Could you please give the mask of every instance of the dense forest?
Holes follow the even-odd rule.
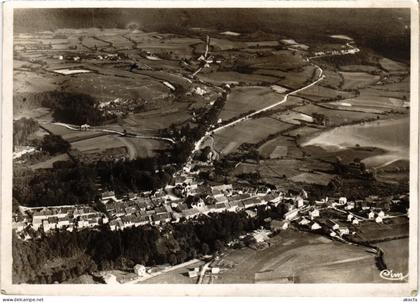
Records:
[[[37,170],[35,174],[31,169],[14,169],[13,196],[21,205],[30,206],[45,206],[62,205],[86,203],[94,200],[97,194],[96,190],[95,181],[96,173],[91,167],[76,165],[55,169]]]
[[[172,175],[174,168],[169,167],[162,169],[155,158],[146,158],[128,161],[114,162],[106,162],[100,161],[96,163],[85,165],[79,163],[65,162],[58,162],[54,164],[54,169],[42,169],[35,172],[29,169],[19,168],[14,169],[13,197],[22,205],[29,206],[46,206],[76,204],[93,202],[96,198],[98,194],[98,180],[105,189],[113,190],[118,194],[124,194],[130,192],[135,192],[153,190],[163,187],[171,181]]]
[[[278,218],[283,215],[284,208],[267,209],[260,206],[257,217],[251,218],[244,212],[237,213],[225,212],[208,216],[201,216],[195,221],[186,221],[171,225],[167,225],[162,229],[151,226],[134,227],[125,229],[121,231],[111,231],[105,226],[100,231],[84,230],[77,232],[60,232],[31,241],[23,241],[13,238],[13,272],[14,282],[44,283],[61,282],[88,272],[113,269],[130,270],[137,263],[149,266],[168,263],[174,265],[202,255],[216,252],[224,248],[225,244],[235,239],[240,235],[258,228],[266,224],[266,217]]]
[[[96,125],[101,124],[104,120],[103,116],[97,106],[97,101],[90,95],[79,93],[68,93],[55,91],[48,93],[47,97],[43,99],[42,106],[49,108],[53,110],[53,118],[57,121],[79,125],[84,124]]]

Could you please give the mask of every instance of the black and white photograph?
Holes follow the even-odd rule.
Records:
[[[418,67],[418,37],[413,41],[413,24],[419,23],[417,5],[409,1],[399,7],[306,7],[279,6],[247,7],[164,7],[160,5],[143,7],[12,7],[9,53],[4,51],[3,69],[9,68],[11,82],[2,86],[11,93],[3,101],[3,133],[9,132],[9,142],[3,137],[3,168],[10,172],[2,176],[2,232],[9,234],[2,238],[2,268],[14,289],[42,285],[54,288],[89,285],[119,289],[159,285],[162,291],[174,284],[196,289],[222,285],[243,286],[250,291],[261,285],[291,289],[298,284],[315,284],[373,286],[407,294],[417,288],[417,256],[418,74],[413,82],[413,64]],[[4,157],[10,150],[7,165]]]

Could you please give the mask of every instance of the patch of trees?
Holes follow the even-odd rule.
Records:
[[[13,144],[14,146],[18,145],[23,146],[21,145],[26,145],[31,143],[31,140],[29,139],[30,135],[34,133],[39,129],[39,125],[37,121],[36,121],[31,118],[22,118],[13,122]]]
[[[75,165],[76,166],[53,169],[37,170],[36,173],[30,170],[20,171],[14,171],[13,196],[21,205],[32,206],[48,206],[87,203],[94,200],[97,193],[95,183],[96,173],[91,167]]]
[[[129,161],[113,162],[98,162],[95,169],[97,175],[101,180],[103,185],[121,194],[132,192],[136,192],[148,190],[155,190],[164,186],[171,181],[173,171],[170,167],[162,170],[158,159],[154,158],[145,158],[143,159],[137,159]]]
[[[59,135],[58,135],[51,134],[44,136],[40,146],[42,150],[50,154],[50,155],[54,155],[58,153],[64,153],[70,150],[71,146],[70,143],[65,140]]]
[[[42,106],[53,109],[53,118],[57,121],[79,125],[84,124],[97,125],[103,123],[105,119],[102,114],[97,105],[97,101],[92,96],[85,94],[54,91],[52,92],[44,93],[44,97],[42,100]]]
[[[194,221],[186,221],[166,226],[162,229],[151,226],[134,227],[125,229],[121,231],[112,231],[105,226],[99,231],[84,230],[77,232],[58,232],[49,236],[41,236],[39,240],[23,241],[13,238],[13,277],[15,282],[44,283],[60,282],[97,269],[102,270],[116,269],[129,270],[136,264],[141,264],[149,266],[168,263],[174,265],[207,254],[222,250],[225,244],[248,232],[267,225],[267,218],[278,218],[282,216],[281,209],[266,209],[260,206],[257,210],[257,217],[251,218],[244,213],[225,212],[208,216],[202,216]],[[60,259],[63,264],[57,267],[46,266],[46,263],[59,263]]]
[[[69,162],[62,162],[54,166],[54,169],[46,169],[33,171],[29,169],[14,169],[13,196],[21,205],[32,206],[46,206],[88,203],[94,201],[98,194],[97,187],[98,177],[103,185],[106,189],[114,190],[121,195],[130,192],[136,192],[145,190],[155,190],[164,186],[171,181],[171,176],[174,171],[170,166],[162,170],[159,160],[155,158],[147,158],[129,161],[115,162],[105,162],[101,161],[95,164],[86,165],[76,164]]]
[[[314,112],[311,114],[313,118],[313,122],[316,124],[321,125],[327,125],[329,120],[328,121],[328,117],[323,114],[315,112]]]

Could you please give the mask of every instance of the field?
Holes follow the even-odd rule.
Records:
[[[243,121],[240,125],[226,128],[215,135],[215,147],[221,154],[228,154],[235,151],[241,144],[246,143],[254,144],[268,136],[286,129],[291,126],[271,118],[262,118],[260,119]]]
[[[273,155],[272,154],[276,148],[280,146],[285,148],[287,150],[286,155],[287,156],[291,157],[298,158],[302,156],[302,154],[301,150],[297,147],[295,142],[293,139],[282,136],[280,136],[268,141],[262,145],[258,148],[258,151],[261,157],[266,159],[271,157],[272,159]]]
[[[381,58],[379,61],[380,64],[382,68],[390,72],[408,72],[408,67],[404,64],[397,62],[387,58]]]
[[[362,72],[341,72],[339,73],[343,76],[344,82],[342,86],[342,89],[354,89],[363,88],[374,84],[378,82],[380,78],[380,77],[376,75],[372,75],[368,73]]]
[[[236,72],[230,71],[232,72],[222,72],[216,71],[218,72],[204,73],[200,73],[199,78],[204,81],[211,83],[215,85],[221,85],[225,83],[228,84],[237,84],[239,83],[247,85],[259,85],[275,83],[280,79],[270,76],[252,74],[248,74]]]
[[[63,86],[66,91],[71,92],[78,92],[82,91],[96,98],[101,102],[114,100],[117,98],[133,99],[139,101],[152,101],[167,98],[171,92],[165,85],[158,81],[147,76],[136,75],[132,73],[130,78],[115,77],[114,75],[92,74],[81,74],[76,77],[72,77],[66,80]]]
[[[254,250],[247,248],[236,250],[229,250],[221,259],[233,262],[235,266],[221,274],[215,283],[287,283],[291,282],[300,283],[338,283],[383,282],[375,266],[374,256],[360,247],[347,245],[331,241],[318,235],[288,230],[270,239],[271,246],[263,250]]]
[[[356,240],[359,240],[363,242],[378,242],[400,238],[408,237],[409,226],[409,222],[407,217],[398,217],[397,218],[389,219],[386,224],[378,224],[372,221],[368,221],[364,222],[357,226],[357,236]],[[391,243],[388,247],[392,247]]]
[[[114,135],[105,135],[98,137],[90,138],[82,140],[72,143],[72,148],[73,148],[85,153],[99,153],[107,149],[122,147],[127,147],[123,140],[121,140],[118,136]]]
[[[278,83],[292,89],[296,89],[304,86],[307,82],[311,80],[313,76],[315,71],[315,67],[307,65],[309,66],[304,66],[295,70],[285,71],[278,70],[274,69],[258,69],[253,72],[255,74],[278,77],[279,81]]]
[[[320,83],[320,85],[323,86],[336,89],[344,88],[343,85],[344,80],[342,74],[333,70],[325,69],[323,74],[326,76]]]
[[[70,160],[69,156],[66,154],[62,154],[51,157],[50,159],[49,159],[45,161],[34,164],[30,166],[30,168],[35,170],[37,169],[41,169],[52,168],[54,163],[58,161],[65,161]]]
[[[388,269],[392,269],[396,273],[400,272],[407,276],[409,267],[408,263],[409,257],[409,241],[406,237],[406,239],[400,239],[376,243],[375,246],[380,247],[384,252],[384,261]]]
[[[326,163],[316,161],[293,159],[278,159],[274,160],[267,160],[261,161],[257,168],[262,178],[286,178],[292,180],[294,176],[300,175],[302,172],[319,171],[332,171],[332,166]],[[301,178],[297,178],[297,182],[303,182]]]
[[[303,123],[313,123],[313,119],[310,115],[290,110],[291,111],[288,111],[272,115],[274,117],[286,123],[292,124],[295,125],[300,125]],[[300,108],[298,109],[302,108],[304,107],[298,107]],[[306,106],[310,106],[312,105],[308,105]]]
[[[335,175],[332,174],[328,174],[319,172],[313,173],[304,172],[304,173],[299,174],[289,179],[292,181],[296,183],[301,183],[314,184],[323,186],[327,186],[335,176]]]
[[[330,100],[338,98],[345,99],[352,97],[354,94],[351,92],[342,91],[329,88],[321,86],[321,84],[317,84],[317,85],[312,86],[305,90],[297,93],[297,96],[308,99],[315,102],[318,102]]]
[[[169,128],[173,124],[180,124],[185,122],[191,118],[191,116],[185,108],[189,105],[185,103],[182,103],[167,107],[163,106],[159,109],[151,110],[147,112],[138,113],[134,113],[129,115],[119,123],[123,128],[135,133],[146,135],[156,134],[158,130]]]
[[[349,98],[345,100],[341,101],[337,101],[324,104],[324,105],[333,109],[339,109],[345,111],[358,111],[362,112],[382,114],[387,112],[394,111],[404,112],[407,110],[405,104],[404,95],[400,93],[395,93],[380,89],[382,90],[368,88],[360,90],[360,95],[354,98]]]
[[[231,93],[229,94],[222,111],[219,116],[223,120],[221,121],[229,120],[242,114],[253,110],[255,111],[261,109],[277,102],[281,101],[284,96],[281,94],[274,92],[270,87],[252,86],[246,87],[237,87],[233,88]],[[282,106],[278,106],[279,108]]]
[[[339,66],[339,68],[341,71],[350,72],[358,72],[373,73],[377,73],[381,70],[377,68],[377,67],[369,65],[343,65]]]
[[[348,110],[345,111],[341,110],[336,110],[328,108],[331,104],[336,104],[334,103],[326,103],[328,104],[316,105],[310,104],[299,107],[295,110],[301,113],[311,116],[315,113],[321,114],[325,116],[328,120],[328,126],[337,126],[345,124],[352,123],[360,121],[369,120],[376,118],[376,115],[372,113],[357,112]],[[337,104],[341,104],[338,101]],[[347,102],[348,100],[344,101]]]

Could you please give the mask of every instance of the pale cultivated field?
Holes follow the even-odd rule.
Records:
[[[283,95],[275,92],[269,87],[255,86],[249,86],[247,87],[237,87],[233,88],[231,92],[228,96],[222,111],[219,116],[223,120],[221,121],[229,120],[244,113],[246,113],[252,110],[256,111],[270,105],[278,102],[282,100]],[[281,108],[280,104],[277,108]]]
[[[232,127],[229,127],[215,134],[215,149],[224,154],[228,154],[235,151],[242,143],[256,143],[271,134],[287,129],[290,125],[281,122],[270,118],[260,118],[262,119],[248,120]]]
[[[341,125],[344,123],[349,123],[361,121],[376,118],[376,115],[372,113],[367,113],[354,111],[350,111],[353,107],[348,108],[344,107],[348,110],[334,110],[336,105],[339,108],[341,108],[339,104],[343,102],[347,102],[350,100],[341,101],[332,103],[323,104],[323,107],[311,104],[306,105],[299,107],[294,110],[305,114],[311,116],[315,113],[322,114],[328,118],[328,125]],[[330,107],[332,108],[325,108]]]
[[[344,82],[342,88],[345,89],[355,89],[367,87],[374,84],[378,82],[380,78],[378,75],[372,75],[368,73],[362,72],[340,72],[344,79]]]
[[[272,238],[270,247],[266,249],[257,251],[246,248],[239,250],[230,250],[223,256],[224,260],[234,262],[235,266],[221,274],[215,283],[259,283],[282,283],[281,277],[294,277],[296,283],[340,283],[351,282],[355,283],[366,282],[380,282],[379,273],[375,266],[374,255],[366,252],[363,248],[330,241],[318,235],[307,233],[287,230]]]

